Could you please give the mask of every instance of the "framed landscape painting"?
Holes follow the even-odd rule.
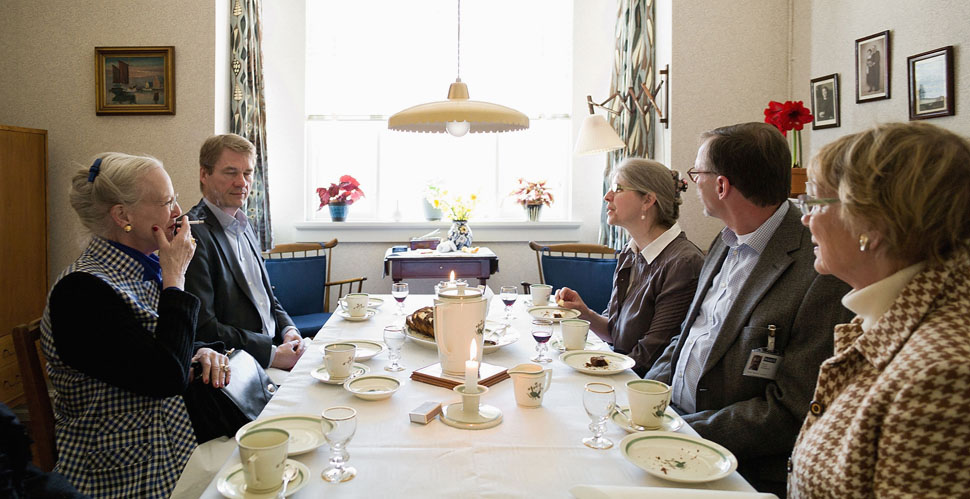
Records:
[[[812,111],[814,116],[813,125],[813,129],[820,129],[840,127],[840,98],[839,73],[811,79],[811,95]]]
[[[112,115],[175,114],[174,46],[162,46],[158,47],[95,47],[96,115]]]
[[[890,62],[890,33],[888,30],[855,40],[856,77],[856,102],[859,103],[890,98],[890,77],[891,73]]]
[[[953,46],[947,46],[938,49],[907,57],[908,76],[909,120],[924,119],[955,115],[954,96]]]

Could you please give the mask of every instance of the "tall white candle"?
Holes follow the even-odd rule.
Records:
[[[456,284],[456,279],[455,271],[452,270],[450,273],[449,280],[449,287],[454,287]]]
[[[469,393],[477,391],[477,387],[479,363],[476,359],[477,355],[477,342],[473,339],[470,344],[470,360],[465,362],[465,392]]]

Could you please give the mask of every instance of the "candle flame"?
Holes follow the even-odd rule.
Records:
[[[455,271],[451,271],[450,274],[450,281],[454,282],[456,277],[455,275]]]
[[[476,360],[477,354],[477,343],[478,342],[473,339],[470,344],[470,360]]]

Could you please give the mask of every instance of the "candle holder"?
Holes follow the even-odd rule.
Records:
[[[442,412],[441,419],[447,425],[461,429],[475,430],[491,428],[501,423],[502,419],[502,412],[496,407],[480,403],[481,396],[488,392],[488,387],[476,384],[474,392],[465,392],[466,385],[459,385],[452,389],[462,397],[462,401],[447,405]]]

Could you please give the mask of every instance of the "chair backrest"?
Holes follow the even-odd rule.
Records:
[[[612,292],[613,278],[617,263],[617,251],[609,247],[596,244],[565,244],[545,245],[530,241],[530,246],[536,253],[541,283],[550,284],[555,288],[568,287],[577,291],[589,308],[597,312],[603,312],[607,306]]]
[[[29,427],[34,443],[34,462],[42,471],[51,471],[56,463],[57,457],[54,416],[44,367],[38,344],[40,340],[40,319],[14,327],[12,334],[30,417]]]
[[[324,243],[294,243],[278,245],[264,255],[264,262],[275,295],[284,309],[292,316],[329,312],[329,289],[326,284],[330,279],[330,267],[328,263],[332,248],[337,245],[337,239]]]

